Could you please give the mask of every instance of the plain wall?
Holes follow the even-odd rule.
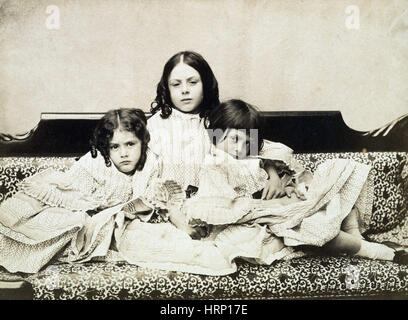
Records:
[[[383,125],[408,112],[408,0],[330,0],[189,0],[158,1],[154,0],[84,0],[78,1],[48,0],[0,1],[0,132],[19,133],[29,130],[38,123],[41,112],[104,112],[115,107],[138,107],[149,110],[165,62],[176,52],[187,49],[199,52],[208,60],[219,82],[221,99],[240,98],[256,105],[262,110],[341,110],[347,124],[357,130],[370,130]],[[349,15],[345,10],[351,4],[359,7],[360,29],[347,29],[345,22]],[[50,16],[45,9],[50,5],[56,5],[60,13],[60,29],[48,30],[46,23]]]

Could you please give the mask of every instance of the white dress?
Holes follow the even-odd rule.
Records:
[[[198,186],[199,180],[199,172],[205,157],[209,153],[210,147],[210,141],[206,130],[204,126],[204,120],[197,114],[191,114],[183,113],[173,108],[171,115],[166,119],[162,119],[159,112],[148,119],[147,125],[151,138],[149,145],[150,149],[162,159],[163,166],[162,175],[163,180],[172,180],[177,182],[185,191],[189,185]]]

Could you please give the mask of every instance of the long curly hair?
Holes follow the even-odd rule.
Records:
[[[204,118],[207,113],[219,104],[219,96],[218,83],[209,65],[201,55],[192,51],[181,51],[170,58],[165,65],[163,71],[161,79],[157,86],[157,95],[155,99],[151,104],[151,113],[154,114],[160,110],[161,112],[160,116],[164,119],[168,118],[171,114],[174,106],[171,100],[169,87],[168,85],[168,81],[170,74],[176,65],[180,64],[180,59],[184,63],[195,69],[200,75],[203,85],[203,100],[199,108],[199,114],[201,118]]]
[[[109,145],[114,133],[114,130],[120,127],[130,132],[133,132],[137,138],[141,141],[141,155],[135,169],[138,171],[142,170],[146,161],[148,144],[150,136],[146,126],[147,121],[144,113],[142,110],[133,108],[121,108],[108,111],[99,121],[93,133],[93,135],[90,141],[91,153],[93,158],[97,158],[97,150],[100,152],[104,159],[107,167],[111,167],[110,152]]]
[[[258,133],[256,142],[258,147],[257,149],[258,153],[262,149],[264,140],[263,129],[264,121],[260,113],[255,106],[238,99],[231,99],[221,103],[208,114],[205,118],[204,124],[209,133],[213,144],[217,144],[223,136],[214,135],[214,130],[220,129],[224,135],[227,129],[245,130],[248,135],[251,129],[257,129]]]

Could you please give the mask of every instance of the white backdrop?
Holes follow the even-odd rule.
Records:
[[[201,53],[210,64],[219,82],[221,99],[242,98],[264,110],[341,110],[347,124],[357,130],[368,130],[376,128],[408,112],[408,1],[404,0],[217,0],[174,0],[168,1],[146,0],[11,0],[0,2],[0,132],[18,133],[26,131],[37,124],[41,112],[103,112],[116,107],[140,107],[148,111],[155,94],[155,88],[167,58],[181,50],[190,49]]]

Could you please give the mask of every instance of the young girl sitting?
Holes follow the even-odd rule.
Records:
[[[367,191],[364,187],[370,167],[350,160],[340,159],[329,161],[319,166],[314,175],[302,168],[292,157],[292,150],[282,144],[266,141],[262,136],[260,115],[254,107],[240,100],[229,100],[216,107],[205,119],[213,145],[200,173],[200,183],[196,196],[186,200],[181,208],[190,224],[214,226],[211,237],[219,247],[230,251],[227,256],[237,256],[252,257],[258,262],[268,264],[274,260],[289,254],[286,247],[311,246],[323,247],[331,252],[344,253],[375,259],[394,260],[394,250],[382,244],[369,242],[363,239],[360,233],[357,218],[360,201],[359,194]],[[268,179],[279,179],[279,187],[272,200],[258,200],[253,196],[261,193]],[[269,178],[264,169],[265,162],[269,162]],[[245,254],[238,251],[245,246]]]
[[[67,172],[59,172],[52,169],[48,169],[24,180],[20,192],[0,204],[0,265],[12,272],[20,272],[35,273],[48,262],[68,244],[65,252],[71,256],[70,260],[80,260],[92,256],[94,251],[100,252],[109,248],[113,230],[113,213],[121,211],[130,218],[135,218],[138,213],[143,213],[138,217],[145,221],[149,219],[152,211],[149,204],[153,196],[152,180],[160,173],[159,162],[154,154],[148,149],[149,135],[146,126],[146,119],[143,111],[136,109],[118,109],[109,111],[98,123],[91,140],[91,151],[84,155]],[[109,211],[103,210],[117,205],[117,209]],[[123,206],[128,201],[136,198],[140,199]],[[102,235],[98,238],[93,236],[98,233]]]
[[[218,83],[208,63],[200,54],[190,51],[183,51],[176,54],[169,59],[164,67],[161,79],[157,86],[157,95],[151,110],[153,116],[148,119],[148,128],[151,135],[151,140],[149,145],[153,152],[159,155],[163,164],[162,179],[175,181],[184,191],[190,186],[198,187],[199,181],[199,173],[203,162],[211,147],[203,120],[213,108],[219,104],[219,96]],[[262,195],[262,199],[269,199],[282,195],[284,191],[278,178],[273,175],[275,170],[266,163],[264,169],[271,176],[266,184]],[[205,232],[202,228],[193,228],[185,223],[184,217],[174,213],[170,218],[171,222],[194,237],[204,236]]]
[[[148,119],[148,128],[151,135],[150,148],[163,159],[163,179],[176,181],[184,190],[190,185],[198,186],[198,173],[202,162],[209,149],[208,141],[203,119],[207,113],[219,104],[218,83],[210,67],[203,57],[197,53],[188,51],[182,51],[171,57],[164,66],[162,77],[157,86],[157,95],[151,110],[153,116]]]

